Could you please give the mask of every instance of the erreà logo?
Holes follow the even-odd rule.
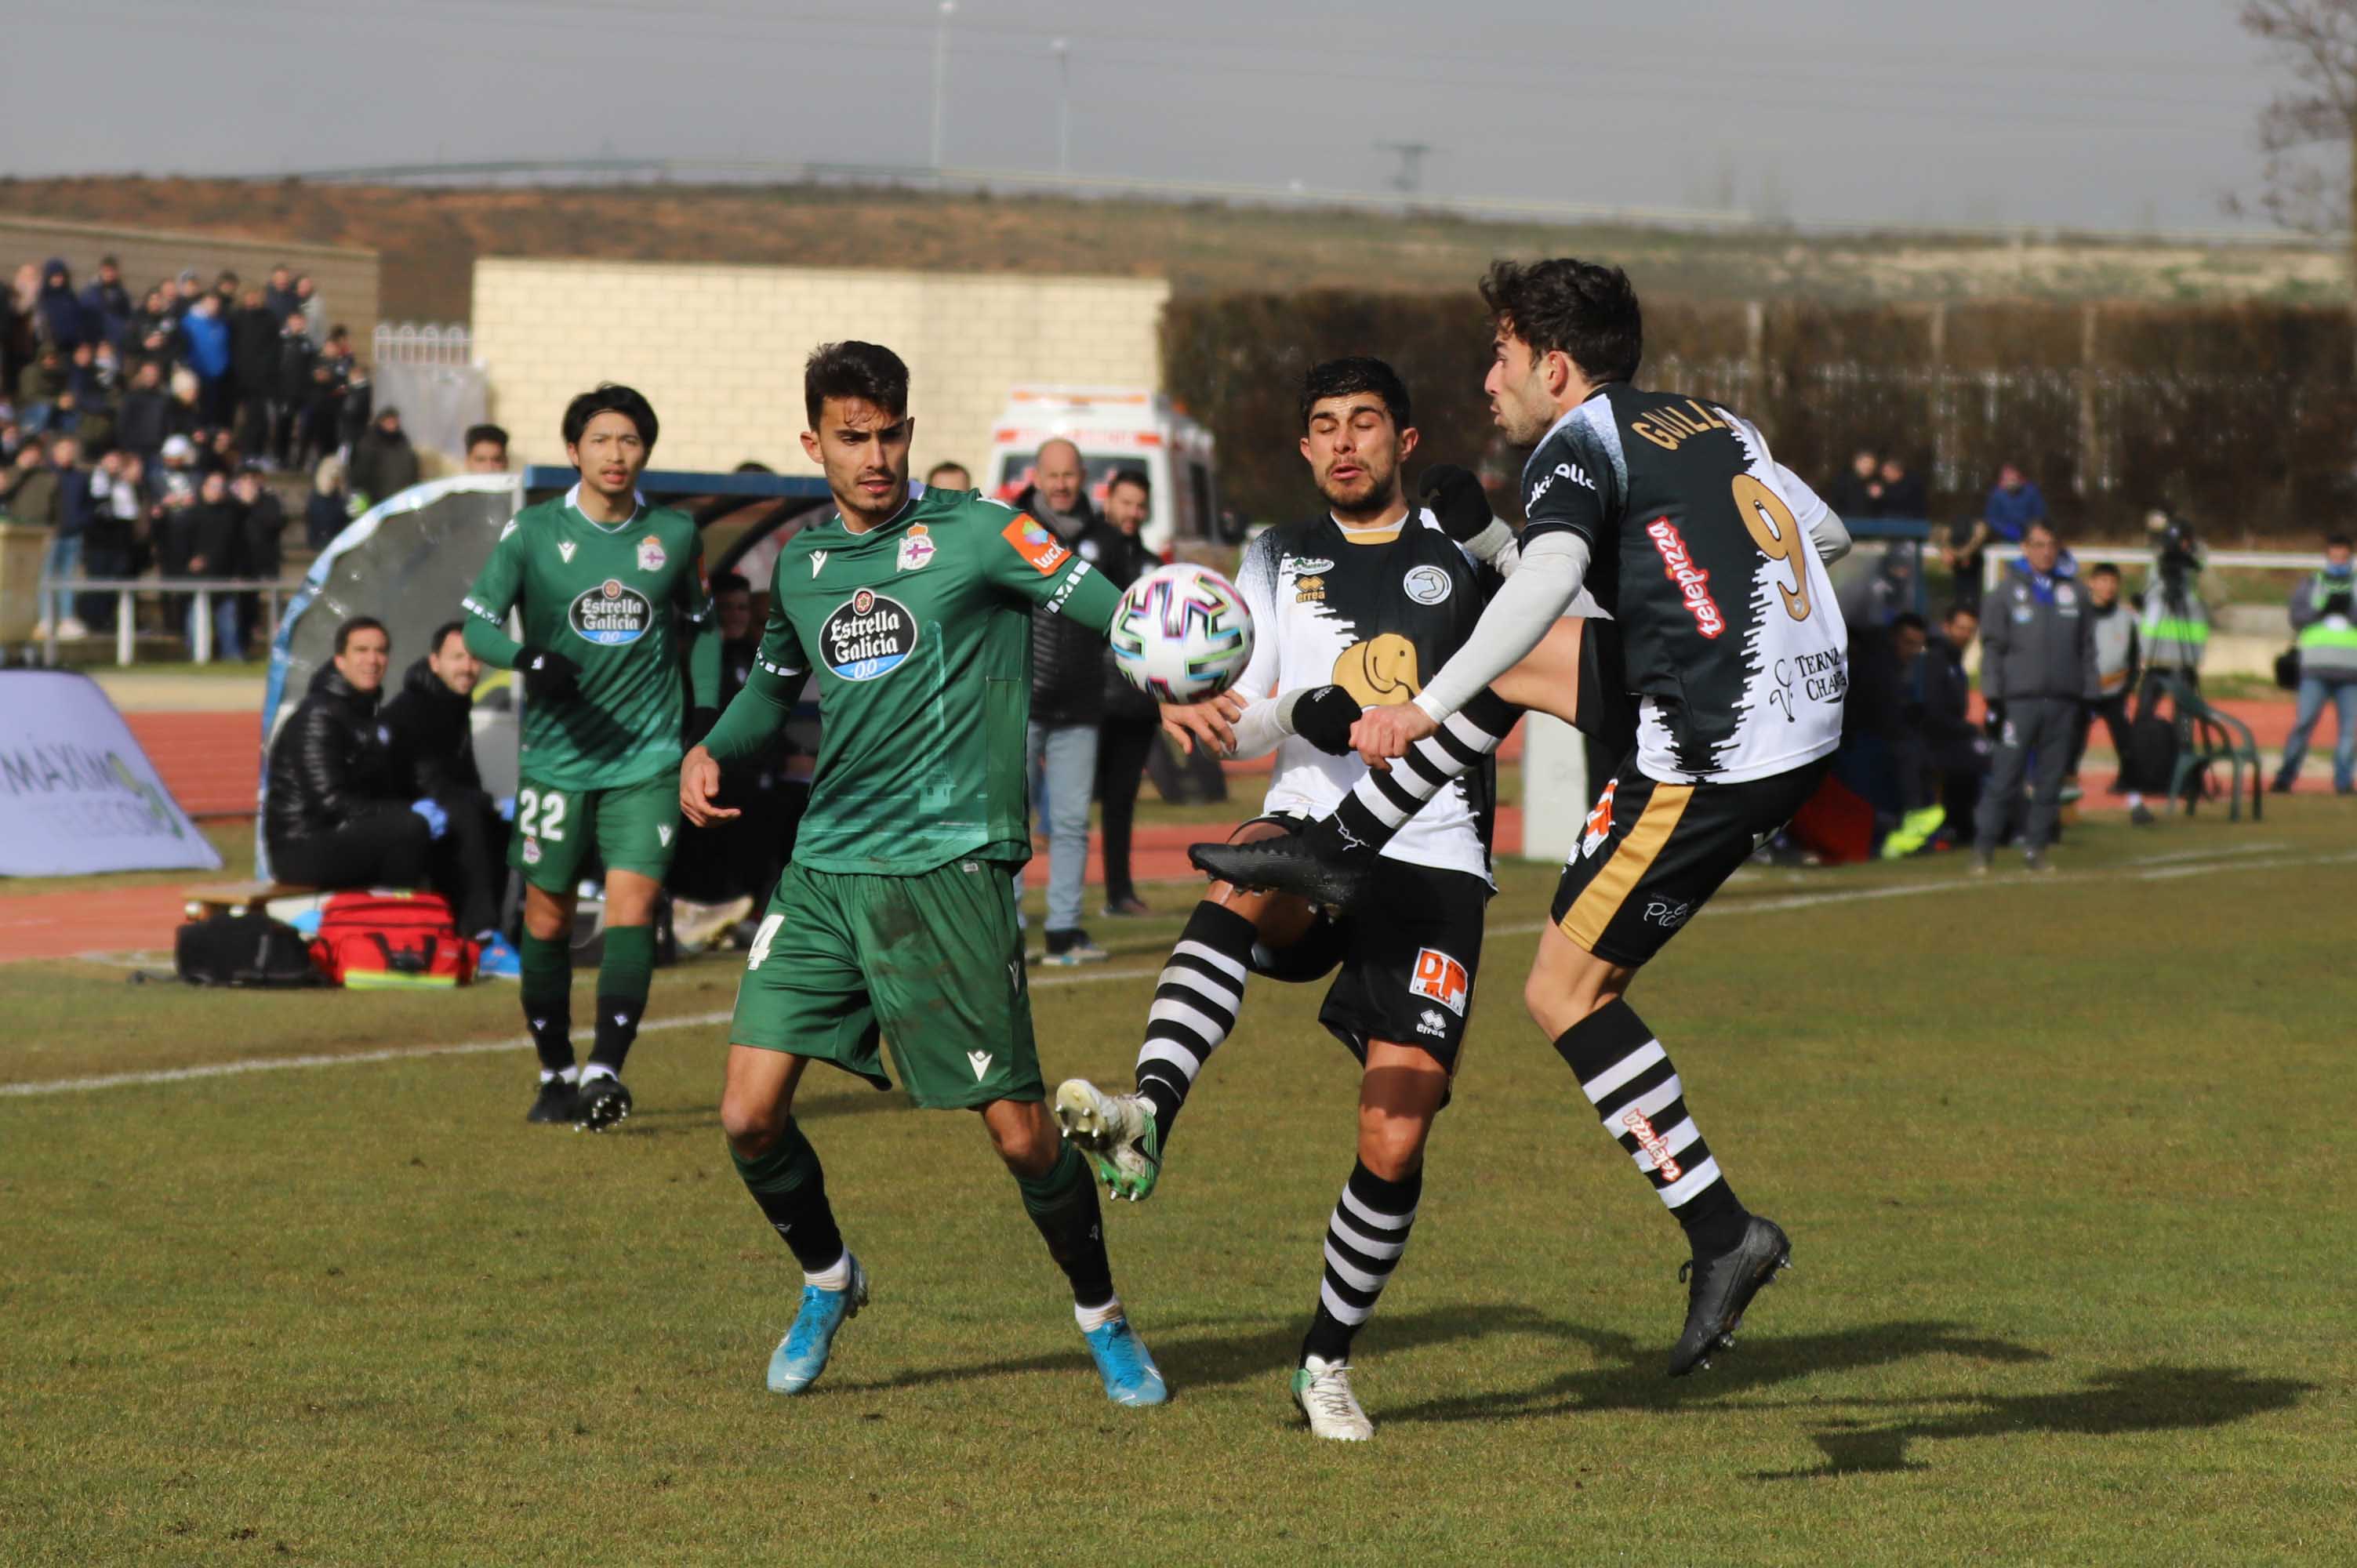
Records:
[[[653,605],[644,595],[610,577],[597,587],[583,593],[571,604],[568,618],[573,630],[585,640],[603,646],[619,646],[635,642],[650,629],[653,621]]]
[[[819,629],[820,657],[835,676],[847,681],[875,680],[898,667],[917,647],[920,628],[915,615],[902,603],[863,587],[829,615]]]

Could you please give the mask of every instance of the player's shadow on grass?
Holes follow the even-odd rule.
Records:
[[[1189,1391],[1276,1376],[1297,1364],[1302,1329],[1297,1317],[1272,1315],[1241,1319],[1243,1324],[1266,1326],[1238,1329],[1238,1319],[1181,1320],[1145,1325],[1151,1349],[1175,1396],[1183,1399]],[[1455,1343],[1508,1332],[1547,1332],[1558,1326],[1523,1305],[1478,1305],[1405,1314],[1384,1319],[1383,1345],[1392,1349]],[[1045,1371],[1069,1372],[1084,1352],[1078,1345],[1042,1355],[917,1369],[866,1382],[828,1383],[847,1391],[872,1391]]]
[[[1528,1313],[1518,1327],[1583,1344],[1605,1364],[1566,1372],[1530,1389],[1450,1396],[1393,1411],[1385,1418],[1392,1422],[1475,1422],[1593,1412],[1663,1411],[1767,1387],[1811,1374],[1857,1370],[1933,1355],[1956,1355],[1989,1361],[2022,1363],[2047,1359],[2046,1352],[1997,1338],[1972,1335],[1954,1323],[1900,1320],[1824,1334],[1763,1336],[1715,1356],[1708,1369],[1684,1380],[1665,1377],[1669,1341],[1638,1340],[1622,1334],[1591,1329]],[[1380,1348],[1391,1348],[1390,1335],[1384,1334]]]
[[[720,1107],[715,1102],[637,1111],[609,1135],[659,1137],[690,1134],[721,1136]],[[797,1101],[792,1109],[795,1121],[807,1123],[899,1111],[914,1112],[916,1109],[900,1094],[889,1091],[823,1095]]]
[[[2254,1377],[2237,1369],[2155,1365],[2100,1372],[2079,1390],[2027,1395],[1968,1394],[1921,1399],[1858,1402],[1870,1407],[1948,1405],[1945,1412],[1915,1414],[1879,1425],[1876,1417],[1833,1422],[1809,1434],[1825,1457],[1825,1465],[1803,1470],[1760,1473],[1757,1478],[1777,1480],[1908,1472],[1929,1467],[1909,1455],[1910,1444],[1927,1440],[2002,1436],[2029,1432],[2094,1437],[2212,1427],[2288,1408],[2317,1386],[2287,1379]]]

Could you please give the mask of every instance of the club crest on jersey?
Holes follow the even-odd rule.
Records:
[[[899,666],[917,648],[920,633],[919,621],[907,606],[864,587],[829,615],[819,630],[819,656],[837,677],[850,681],[874,681]]]
[[[904,572],[921,568],[933,558],[937,548],[931,539],[927,524],[912,524],[899,544],[896,570]]]
[[[576,542],[570,541],[560,541],[557,547],[561,562],[565,564],[570,564],[577,549]]]
[[[1608,838],[1612,829],[1617,779],[1608,782],[1585,823],[1578,853],[1583,859],[1593,854]]]
[[[1002,531],[1002,536],[1026,562],[1042,575],[1053,575],[1070,557],[1071,553],[1048,528],[1026,513],[1018,513]]]
[[[1653,521],[1645,531],[1663,562],[1664,575],[1677,586],[1685,607],[1704,638],[1715,639],[1726,630],[1725,618],[1708,591],[1709,574],[1694,561],[1681,532],[1666,515]]]
[[[654,607],[646,596],[614,578],[608,578],[598,586],[581,594],[571,605],[567,618],[573,630],[585,640],[603,646],[620,646],[635,642],[647,633],[653,624]]]
[[[637,547],[637,563],[640,570],[648,573],[660,571],[668,559],[658,536],[651,534],[641,539]]]
[[[1440,604],[1449,597],[1453,585],[1448,574],[1438,567],[1426,564],[1415,567],[1406,574],[1404,583],[1404,589],[1409,598],[1417,604],[1430,606]]]
[[[1431,948],[1421,948],[1416,956],[1409,988],[1413,995],[1437,1003],[1460,1017],[1465,1015],[1469,991],[1469,978],[1464,965],[1447,953]]]
[[[521,858],[526,865],[538,865],[543,856],[542,847],[538,840],[533,837],[526,837],[522,842]]]

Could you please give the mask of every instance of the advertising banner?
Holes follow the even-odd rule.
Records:
[[[112,702],[94,681],[69,671],[0,671],[0,876],[42,876],[141,869],[219,869],[222,861],[166,788]]]

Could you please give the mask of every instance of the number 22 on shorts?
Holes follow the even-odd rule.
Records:
[[[564,794],[555,790],[543,791],[528,788],[519,791],[517,799],[516,827],[525,838],[537,838],[554,843],[563,841],[568,801]]]

